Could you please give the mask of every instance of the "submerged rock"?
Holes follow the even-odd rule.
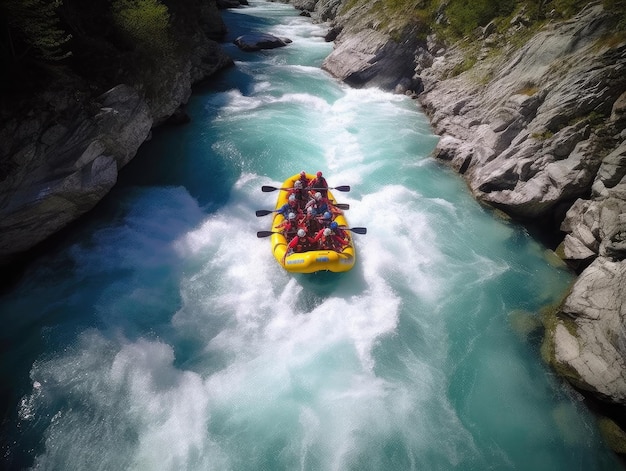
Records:
[[[287,38],[280,38],[267,33],[249,33],[238,37],[234,40],[234,44],[244,51],[258,51],[264,49],[272,49],[286,46],[293,41]]]

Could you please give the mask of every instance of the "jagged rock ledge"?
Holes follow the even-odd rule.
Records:
[[[612,40],[611,21],[600,2],[590,3],[575,17],[566,21],[551,21],[518,49],[509,44],[507,33],[497,34],[492,24],[483,29],[481,43],[445,46],[432,35],[420,43],[410,29],[392,37],[375,26],[382,21],[355,9],[343,11],[340,2],[293,0],[295,7],[306,8],[320,21],[331,19],[329,37],[335,40],[335,47],[322,68],[353,86],[375,86],[417,96],[440,139],[434,155],[462,174],[477,199],[526,223],[566,236],[555,251],[581,274],[566,299],[546,325],[543,353],[555,369],[580,389],[618,408],[621,420],[626,417],[626,225],[626,44]],[[511,35],[529,24],[520,13],[511,23]],[[473,54],[476,62],[467,67],[467,54]]]

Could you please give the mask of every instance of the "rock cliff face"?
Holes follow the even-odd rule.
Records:
[[[33,113],[26,119],[13,119],[0,133],[0,141],[4,143],[12,142],[15,149],[11,159],[17,165],[3,180],[0,187],[0,257],[7,258],[12,254],[27,250],[93,207],[115,185],[118,170],[130,160],[149,133],[153,122],[148,105],[141,99],[136,91],[128,86],[120,85],[101,96],[96,109],[88,110],[80,106],[75,109],[70,97],[54,97],[63,101],[58,106],[71,106],[72,116],[66,120],[54,120],[51,113]]]
[[[141,144],[149,137],[151,128],[163,122],[190,98],[192,85],[232,62],[212,38],[219,37],[226,31],[215,2],[199,2],[196,23],[185,26],[189,54],[180,54],[158,65],[158,82],[161,88],[148,93],[142,89],[142,82],[135,82],[133,87],[123,84],[114,84],[110,90],[98,97],[93,97],[90,84],[78,77],[67,74],[17,109],[1,110],[0,117],[0,266],[9,263],[19,254],[27,251],[94,207],[117,181],[118,171],[133,158]]]
[[[557,253],[582,273],[554,318],[547,322],[544,352],[556,369],[576,386],[609,403],[626,406],[626,216],[626,44],[611,34],[609,17],[600,3],[590,4],[570,20],[550,22],[517,48],[509,43],[509,32],[497,34],[492,24],[483,28],[481,41],[444,47],[433,35],[419,43],[411,30],[392,36],[378,27],[382,19],[363,20],[361,11],[344,11],[329,25],[336,34],[335,49],[324,63],[325,70],[353,85],[372,86],[416,93],[436,132],[442,136],[434,154],[463,175],[476,198],[519,219],[565,235]],[[510,25],[518,33],[527,23],[521,14]],[[310,10],[322,20],[325,10],[321,1]]]

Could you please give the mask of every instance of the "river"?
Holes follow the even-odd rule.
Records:
[[[2,439],[3,469],[74,470],[534,470],[613,470],[621,466],[600,437],[596,422],[578,396],[541,361],[540,310],[559,301],[574,278],[556,258],[519,226],[478,205],[459,177],[430,157],[437,140],[415,100],[374,89],[352,90],[321,71],[320,65],[333,46],[322,39],[326,30],[287,5],[252,1],[250,7],[223,12],[230,34],[224,46],[237,64],[197,89],[186,109],[193,120],[186,126],[158,129],[120,176],[119,184],[94,211],[28,265],[18,281],[0,297],[2,355],[0,365],[3,404]],[[334,194],[351,208],[346,213],[350,225],[368,227],[367,235],[355,235],[358,262],[350,272],[339,274],[290,275],[273,260],[268,239],[256,238],[256,231],[270,229],[270,216],[255,218],[256,209],[273,209],[277,193],[261,193],[261,185],[276,185],[299,171],[323,171],[331,186],[351,185],[351,191]],[[230,41],[250,29],[293,39],[287,47],[255,53],[240,52]]]

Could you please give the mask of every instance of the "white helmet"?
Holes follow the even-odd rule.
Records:
[[[328,236],[330,235],[332,231],[331,230],[330,228],[325,228],[323,234],[323,235],[327,237]]]
[[[288,215],[288,219],[290,220],[294,220],[296,217],[295,213],[289,213]]]
[[[294,183],[294,188],[298,189],[302,189],[302,181],[298,180]]]
[[[306,231],[304,229],[300,228],[297,232],[298,237],[302,238],[305,237],[306,233]]]
[[[320,192],[316,192],[314,196],[316,200],[320,200],[322,197],[321,193]]]

